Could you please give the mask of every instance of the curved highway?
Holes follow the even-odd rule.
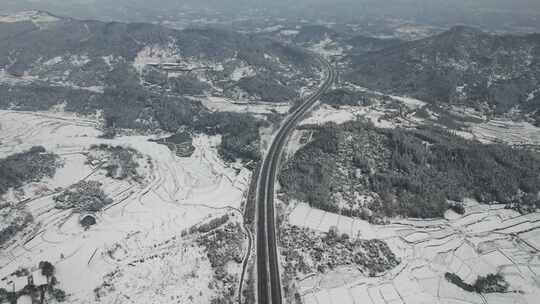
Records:
[[[274,138],[266,155],[258,178],[257,189],[257,235],[256,239],[257,243],[257,295],[259,304],[281,304],[282,300],[279,263],[279,254],[277,248],[276,222],[274,210],[274,187],[281,156],[289,136],[300,121],[319,99],[331,86],[334,83],[336,75],[330,63],[322,58],[317,58],[326,70],[326,78],[324,82],[317,91],[305,99],[303,103],[291,114],[287,117]]]

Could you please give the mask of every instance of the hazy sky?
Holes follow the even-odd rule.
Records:
[[[153,21],[165,18],[179,18],[194,11],[204,11],[208,14],[217,13],[230,18],[257,14],[263,16],[294,18],[323,18],[329,21],[351,21],[364,18],[397,18],[437,25],[450,26],[454,24],[466,24],[487,27],[502,25],[510,25],[518,27],[540,27],[540,0],[154,0],[150,1],[146,0],[0,0],[0,11],[11,12],[19,10],[36,9],[48,10],[54,13],[82,18],[89,18],[107,20],[138,21]]]

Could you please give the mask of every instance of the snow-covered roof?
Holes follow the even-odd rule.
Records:
[[[47,277],[43,275],[41,270],[39,269],[32,273],[32,277],[34,285],[37,286],[45,285],[48,283],[47,278]]]

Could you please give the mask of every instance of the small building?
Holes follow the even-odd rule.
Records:
[[[47,277],[42,274],[42,270],[40,269],[39,269],[31,273],[31,282],[32,282],[34,286],[40,286],[47,285],[48,283]]]

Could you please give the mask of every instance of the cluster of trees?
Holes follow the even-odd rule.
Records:
[[[263,125],[261,121],[248,114],[229,112],[216,112],[214,113],[204,113],[194,124],[194,129],[198,131],[213,135],[222,134],[222,140],[220,150],[220,154],[225,160],[233,161],[240,159],[247,161],[260,159],[259,143],[260,139],[259,128]]]
[[[342,187],[335,178],[337,164],[341,162],[349,171],[349,176],[359,189],[376,193],[378,198],[369,207],[376,215],[427,218],[441,217],[450,208],[461,214],[464,210],[460,204],[449,204],[449,200],[459,202],[468,197],[473,198],[483,203],[502,203],[521,212],[531,212],[540,208],[540,198],[538,194],[540,190],[540,154],[524,148],[516,148],[501,144],[483,144],[477,141],[467,140],[436,127],[425,127],[414,130],[394,129],[379,129],[368,123],[362,122],[352,122],[340,126],[328,125],[316,130],[313,141],[303,148],[286,165],[280,176],[280,181],[286,191],[298,199],[309,202],[314,206],[332,212],[342,211],[347,214],[360,215],[360,210],[340,210],[332,198]],[[369,138],[367,143],[362,142],[362,151],[345,151],[341,148],[346,134],[354,140],[360,133]],[[374,155],[387,155],[382,158],[374,159]],[[361,177],[355,177],[357,171],[361,172]]]
[[[174,152],[180,157],[190,157],[194,153],[195,149],[193,145],[193,141],[192,134],[186,131],[182,131],[174,134],[166,138],[162,138],[157,140],[150,140],[152,141],[164,145],[169,148],[172,152]]]
[[[307,229],[294,226],[286,226],[280,233],[280,240],[283,247],[288,249],[285,252],[285,262],[286,260],[285,272],[288,277],[294,277],[298,274],[308,274],[316,270],[323,273],[336,267],[346,265],[354,265],[358,266],[369,275],[373,276],[384,272],[397,266],[400,262],[386,242],[379,240],[366,240],[350,238],[347,234],[340,234],[336,228],[332,227],[328,233],[323,236]],[[306,260],[306,254],[310,257]]]
[[[508,291],[509,285],[501,274],[489,274],[486,276],[479,276],[473,284],[469,284],[463,281],[457,274],[446,272],[445,275],[446,280],[465,290],[470,292],[483,293],[502,293]]]
[[[240,224],[236,223],[229,223],[219,229],[215,229],[208,233],[200,236],[197,240],[198,244],[206,249],[207,256],[214,271],[214,278],[217,284],[218,296],[210,303],[219,303],[234,304],[236,299],[235,295],[237,288],[237,281],[234,276],[227,271],[227,265],[232,262],[240,264],[243,258],[242,248],[245,236],[242,231]]]
[[[195,132],[200,132],[212,135],[219,134],[223,135],[220,151],[225,160],[235,160],[239,158],[246,160],[254,160],[259,158],[258,146],[260,121],[248,114],[225,112],[211,112],[204,108],[201,103],[181,97],[175,97],[167,96],[160,92],[152,92],[143,87],[134,71],[129,67],[122,67],[109,75],[108,83],[115,83],[106,89],[102,101],[102,105],[105,110],[106,115],[114,117],[109,118],[116,127],[139,128],[161,128],[167,131],[174,132],[183,127],[187,127]],[[145,120],[145,124],[140,123]]]
[[[242,78],[237,83],[226,90],[226,92],[238,88],[252,96],[258,96],[262,101],[273,102],[286,102],[299,96],[296,91],[287,85],[286,81],[280,82],[275,79],[275,75],[263,75]]]
[[[207,233],[223,225],[229,221],[229,216],[230,215],[226,214],[222,216],[214,219],[213,219],[206,223],[200,225],[192,226],[187,233],[191,234],[196,233]]]
[[[483,203],[502,203],[524,212],[533,211],[540,207],[538,193],[540,189],[540,155],[530,150],[515,148],[501,144],[483,144],[479,142],[467,140],[441,129],[427,128],[413,131],[397,130],[384,131],[386,138],[386,146],[392,153],[388,169],[370,175],[370,188],[379,194],[383,200],[384,213],[390,215],[403,214],[413,217],[439,217],[449,208],[448,200],[461,201],[466,197],[472,197]]]
[[[339,150],[339,143],[342,135],[335,126],[328,126],[317,130],[313,137],[313,141],[300,150],[291,161],[289,161],[281,171],[279,177],[279,181],[284,190],[296,198],[303,201],[309,202],[311,205],[327,211],[334,212],[338,211],[338,207],[333,202],[331,198],[333,190],[333,172],[337,164],[336,156]]]
[[[211,112],[204,108],[201,103],[179,97],[172,97],[146,90],[140,83],[133,70],[127,67],[108,76],[114,78],[108,81],[116,85],[106,89],[103,104],[106,114],[115,113],[113,120],[115,125],[119,127],[136,128],[159,127],[167,131],[174,132],[183,127],[187,127],[195,132],[202,132],[210,135],[223,134],[220,150],[221,154],[226,160],[235,160],[239,158],[246,160],[255,160],[259,158],[259,129],[261,122],[249,114],[226,112]],[[146,113],[143,119],[149,122],[145,125],[141,125],[141,113]],[[156,121],[156,125],[151,124]]]
[[[14,235],[28,226],[33,220],[32,214],[24,210],[16,210],[7,206],[0,206],[0,220],[2,224],[0,228],[0,245],[2,245],[6,242],[10,240]]]
[[[133,66],[133,61],[142,48],[158,45],[180,51],[185,58],[227,65],[231,58],[236,58],[260,71],[256,77],[243,79],[233,85],[243,89],[266,100],[288,100],[296,95],[296,90],[305,84],[305,79],[299,79],[298,74],[314,75],[317,65],[313,58],[300,49],[265,38],[214,29],[188,29],[179,31],[150,24],[135,24],[87,22],[64,18],[55,26],[41,32],[28,21],[0,27],[0,37],[5,37],[7,41],[0,41],[0,56],[0,64],[11,67],[11,73],[21,76],[23,71],[29,71],[43,79],[55,79],[66,70],[72,72],[64,80],[82,87],[103,86],[103,92],[52,84],[45,80],[13,84],[0,84],[0,108],[14,107],[23,110],[46,110],[61,102],[65,102],[67,111],[90,114],[102,109],[109,127],[140,129],[162,129],[174,133],[181,127],[191,128],[194,132],[202,132],[206,129],[223,129],[224,139],[221,150],[224,157],[230,160],[240,158],[250,160],[258,158],[258,125],[249,114],[212,113],[199,102],[191,100],[184,96],[201,94],[212,88],[192,75],[168,77],[155,69],[147,69],[142,76]],[[209,78],[217,82],[229,82],[231,70],[223,71],[209,71]],[[48,65],[42,64],[46,59],[62,57],[59,62]],[[72,62],[79,55],[84,48],[84,60]],[[104,136],[109,137],[114,136],[114,132],[108,130]],[[211,124],[205,126],[203,121]],[[168,43],[174,41],[174,46]]]
[[[535,54],[533,50],[540,45],[537,35],[514,36],[510,35],[491,35],[470,27],[458,26],[447,31],[425,39],[402,44],[383,50],[360,55],[352,56],[350,69],[343,77],[353,83],[381,91],[411,96],[441,104],[461,104],[485,110],[487,104],[498,113],[508,112],[516,106],[526,105],[524,92],[530,92],[538,88],[540,71],[537,65],[529,65],[523,62],[522,58]],[[530,113],[539,109],[537,104],[534,108],[524,107],[521,109]],[[490,80],[505,75],[496,82]],[[456,90],[461,87],[461,93]],[[422,57],[426,60],[417,60]]]
[[[66,109],[72,111],[80,113],[89,113],[97,108],[91,103],[98,101],[100,94],[90,91],[64,87],[54,86],[44,83],[38,82],[34,82],[23,86],[16,86],[4,83],[0,84],[0,107],[5,108],[15,107],[19,110],[36,111],[40,111],[47,110],[61,101],[68,101]]]
[[[67,189],[63,192],[53,197],[53,199],[56,203],[55,207],[59,209],[67,209],[74,208],[76,211],[81,213],[86,212],[94,213],[102,210],[106,206],[112,203],[114,201],[107,196],[101,187],[103,185],[97,181],[82,181]]]
[[[242,253],[242,245],[244,241],[244,234],[239,224],[237,223],[229,223],[220,229],[216,229],[209,231],[210,233],[201,235],[197,240],[198,244],[206,248],[207,255],[213,268],[215,268],[221,272],[226,273],[225,267],[228,262],[233,261],[237,263],[241,263],[243,258]]]
[[[327,92],[321,96],[321,101],[327,104],[331,105],[335,107],[346,106],[356,106],[360,105],[365,106],[371,103],[370,95],[367,93],[355,91],[349,89],[343,88],[332,90]]]
[[[114,136],[110,130],[117,128],[144,129],[155,129],[159,128],[171,132],[175,132],[183,126],[196,132],[224,135],[221,150],[222,155],[228,160],[235,160],[239,158],[246,160],[253,160],[259,158],[258,145],[259,137],[258,128],[262,123],[248,114],[234,113],[210,112],[199,102],[179,96],[173,96],[169,93],[150,89],[142,86],[138,73],[128,63],[116,65],[105,77],[106,86],[103,93],[98,93],[74,88],[52,87],[46,83],[38,82],[22,86],[0,85],[0,95],[4,96],[0,102],[0,107],[7,107],[14,106],[22,110],[46,110],[57,104],[59,100],[66,101],[66,110],[78,113],[91,114],[98,110],[103,110],[108,131],[106,136]]]
[[[90,147],[90,151],[99,151],[107,154],[108,159],[107,163],[102,168],[107,171],[107,176],[116,179],[122,179],[131,178],[136,180],[140,179],[137,169],[139,165],[135,159],[139,154],[135,149],[118,146],[112,146],[104,144],[99,145],[94,145]],[[90,159],[93,157],[90,154]]]
[[[176,94],[197,96],[195,95],[201,95],[211,90],[211,88],[208,83],[203,82],[193,75],[188,74],[184,75],[180,75],[173,77],[169,77],[166,72],[164,72],[156,68],[148,68],[142,76],[145,82],[151,85],[156,85]]]
[[[36,146],[27,151],[11,155],[3,159],[0,159],[0,195],[4,194],[11,188],[21,187],[28,182],[38,181],[46,177],[53,177],[59,164],[58,161],[58,156],[52,153],[48,153],[42,146]]]

